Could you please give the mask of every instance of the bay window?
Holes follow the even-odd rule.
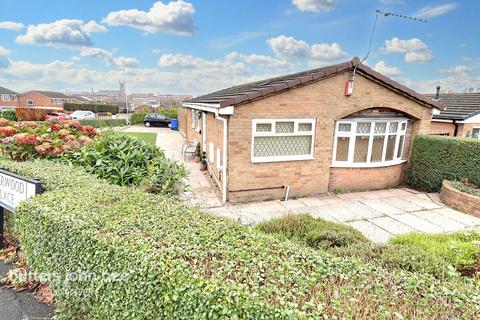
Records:
[[[252,162],[263,162],[286,161],[313,159],[313,151],[315,136],[315,119],[269,119],[265,120],[253,120],[252,125]]]
[[[354,167],[369,167],[391,165],[402,162],[403,152],[407,127],[407,119],[401,118],[396,119],[351,119],[337,121],[335,128],[335,132],[333,156],[333,166]]]

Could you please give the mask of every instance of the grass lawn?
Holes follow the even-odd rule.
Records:
[[[155,146],[156,144],[156,138],[157,134],[156,133],[146,132],[123,132],[120,134],[131,136]]]

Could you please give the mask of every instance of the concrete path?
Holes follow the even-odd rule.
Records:
[[[285,201],[271,201],[241,205],[233,205],[210,209],[208,211],[221,216],[226,216],[247,225],[251,225],[288,214],[308,213],[315,217],[338,223],[348,224],[362,232],[367,238],[377,243],[385,243],[393,236],[414,231],[433,233],[448,232],[472,229],[480,229],[480,219],[460,212],[447,207],[441,203],[437,194],[427,194],[404,188],[377,191],[363,192],[303,198]]]
[[[156,133],[157,135],[156,145],[164,151],[166,156],[172,159],[182,162],[188,169],[190,173],[187,182],[190,186],[190,192],[187,193],[186,197],[186,201],[191,204],[203,208],[209,208],[218,207],[222,204],[215,191],[215,187],[208,180],[204,172],[201,171],[199,163],[194,162],[192,157],[188,155],[185,161],[182,156],[182,147],[185,142],[185,140],[181,134],[177,131],[162,127],[145,127],[142,125],[136,125],[122,128],[121,131],[126,132],[149,132]]]
[[[55,315],[53,306],[41,303],[30,293],[26,292],[16,292],[4,287],[0,287],[0,320],[15,320],[38,319],[50,319]],[[3,261],[0,261],[0,278],[4,276],[8,272],[9,268]]]

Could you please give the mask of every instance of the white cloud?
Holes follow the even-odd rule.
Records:
[[[322,43],[310,45],[302,40],[298,40],[290,36],[281,35],[275,38],[268,39],[267,43],[277,57],[294,62],[308,61],[312,65],[325,65],[346,57],[347,55],[338,43],[334,43],[330,44]]]
[[[19,31],[24,28],[24,25],[22,23],[10,21],[2,21],[4,22],[0,22],[0,29],[3,29],[15,31]]]
[[[413,14],[414,17],[423,18],[431,18],[439,16],[449,12],[457,8],[459,6],[455,3],[449,3],[449,4],[434,6],[427,6],[419,10]]]
[[[378,72],[386,76],[396,76],[401,74],[401,70],[397,67],[388,66],[385,62],[386,61],[379,61],[374,67],[373,69]]]
[[[281,59],[277,59],[270,56],[257,54],[244,55],[237,52],[230,52],[226,57],[227,60],[233,61],[237,60],[252,65],[256,65],[257,68],[286,68],[290,66],[286,60]]]
[[[15,42],[19,44],[31,44],[58,47],[65,47],[76,48],[93,45],[91,38],[92,33],[107,31],[105,27],[96,23],[95,21],[90,21],[85,24],[82,20],[68,19],[62,19],[51,23],[46,23],[35,25],[29,25],[27,31],[24,35],[20,35],[16,38]]]
[[[433,55],[431,51],[426,44],[419,39],[414,38],[407,40],[403,40],[396,37],[385,41],[385,46],[382,50],[386,53],[405,53],[405,61],[411,63],[423,63],[429,61],[433,59]]]
[[[224,49],[234,47],[251,40],[265,35],[265,32],[257,32],[243,32],[228,36],[219,38],[216,38],[209,41],[209,46],[218,49]]]
[[[335,7],[335,0],[292,0],[292,2],[300,11],[317,12],[327,12],[331,10]]]
[[[111,12],[103,20],[104,23],[114,26],[127,26],[143,30],[149,33],[167,33],[181,35],[190,35],[194,33],[195,29],[193,22],[193,17],[195,10],[192,4],[181,0],[177,0],[165,4],[160,1],[153,4],[149,11],[142,11],[137,9],[123,10]]]
[[[10,54],[10,50],[7,49],[1,46],[0,47],[0,68],[6,68],[9,66],[10,62],[8,55]]]
[[[267,43],[271,48],[273,50],[274,54],[280,57],[290,59],[304,59],[308,57],[310,53],[310,46],[304,41],[296,39],[290,36],[282,35],[275,38],[268,39]]]
[[[448,73],[456,74],[460,74],[467,73],[472,71],[472,68],[468,67],[464,65],[456,65],[444,70],[441,70],[441,72]]]
[[[107,50],[100,48],[91,47],[87,47],[81,49],[79,53],[81,57],[87,57],[104,58],[108,66],[112,66],[130,68],[135,68],[139,66],[139,62],[136,58],[122,56],[118,57],[114,57],[113,53]]]

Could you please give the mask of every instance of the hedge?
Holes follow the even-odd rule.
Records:
[[[126,120],[124,119],[97,119],[93,120],[80,120],[81,125],[90,125],[96,128],[115,127],[121,126],[125,126],[126,124]]]
[[[440,190],[443,179],[454,180],[467,179],[475,184],[480,185],[480,140],[464,138],[465,139],[434,136],[430,136],[420,135],[415,138],[413,144],[413,149],[410,168],[407,173],[407,183],[412,186],[430,192],[436,192]]]
[[[130,117],[131,124],[142,124],[145,116],[150,113],[153,113],[151,112],[136,112],[131,114],[131,119]],[[173,119],[178,118],[177,109],[173,108],[168,110],[163,108],[156,112],[152,112],[155,113],[162,114],[166,116],[171,119]]]
[[[406,272],[389,271],[348,258],[340,258],[256,232],[232,221],[209,215],[162,196],[148,194],[132,188],[109,185],[80,170],[47,161],[17,163],[0,160],[0,166],[42,180],[48,192],[21,203],[14,215],[14,230],[20,241],[30,269],[45,276],[49,281],[62,315],[68,318],[115,319],[298,319],[341,318],[383,319],[392,318],[477,318],[480,313],[480,288],[468,279],[444,282],[425,275]]]
[[[14,110],[3,110],[1,111],[0,112],[0,118],[2,118],[6,119],[10,121],[16,121],[16,111]]]
[[[16,113],[16,119],[19,121],[41,121],[45,120],[45,116],[49,113],[58,112],[62,112],[64,111],[60,108],[55,108],[35,107],[17,107],[15,111]]]
[[[91,111],[96,113],[101,112],[108,112],[113,114],[117,114],[119,111],[119,107],[118,105],[108,104],[92,104],[84,103],[86,104],[78,103],[64,103],[64,109],[67,111],[74,111],[78,110]]]

